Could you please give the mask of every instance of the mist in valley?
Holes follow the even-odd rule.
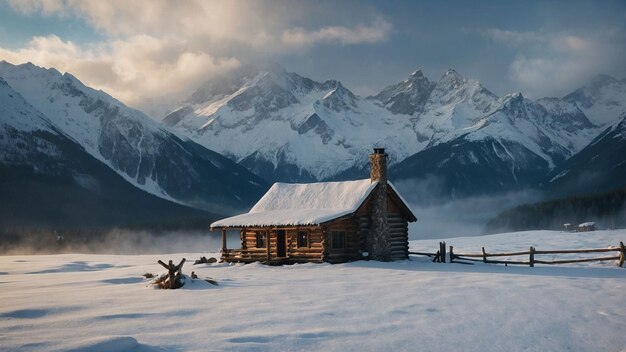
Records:
[[[46,229],[32,229],[6,230],[0,233],[0,255],[25,255],[71,253],[116,254],[148,254],[171,253],[216,253],[221,249],[221,234],[216,231],[185,230],[167,231],[134,230],[114,228],[109,230],[81,230],[69,231]],[[229,246],[239,243],[239,234],[230,232],[227,241]]]
[[[485,234],[485,227],[488,222],[503,211],[513,208],[519,205],[537,202],[542,200],[542,193],[532,189],[510,192],[502,194],[474,196],[456,199],[440,183],[435,177],[430,177],[423,180],[402,181],[394,183],[398,189],[407,201],[418,220],[414,223],[409,224],[409,236],[410,240],[425,239],[435,239],[457,237],[479,236]]]

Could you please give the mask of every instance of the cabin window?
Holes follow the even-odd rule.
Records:
[[[304,247],[309,247],[309,235],[308,231],[298,231],[297,236],[297,245],[299,248]]]
[[[331,245],[332,249],[344,249],[346,246],[346,235],[345,231],[332,231],[331,234]]]
[[[266,248],[267,241],[266,243],[266,241],[267,239],[265,231],[257,231],[256,234],[256,248]]]

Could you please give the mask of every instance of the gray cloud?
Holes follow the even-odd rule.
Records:
[[[289,69],[318,80],[333,78],[340,79],[350,88],[361,94],[375,93],[386,85],[405,79],[410,72],[420,69],[435,80],[450,66],[464,75],[482,80],[486,87],[501,95],[519,90],[529,97],[567,94],[595,74],[605,73],[622,78],[626,75],[623,59],[626,54],[626,26],[623,21],[626,5],[623,1],[546,1],[472,3],[456,0],[444,3],[423,1],[407,2],[352,1],[254,1],[236,0],[227,2],[190,0],[183,3],[165,0],[106,1],[54,0],[5,0],[6,12],[13,12],[38,27],[38,18],[48,22],[78,21],[89,32],[73,39],[54,32],[54,27],[31,28],[30,42],[6,44],[0,42],[0,58],[17,63],[28,61],[74,73],[87,84],[103,89],[133,105],[152,97],[184,95],[201,81],[212,78],[216,72],[225,72],[241,64],[273,61],[281,63]],[[29,26],[3,27],[0,22],[0,31],[19,31]]]

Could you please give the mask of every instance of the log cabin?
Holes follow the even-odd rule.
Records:
[[[339,263],[363,259],[386,261],[407,259],[409,247],[408,238],[408,223],[417,220],[398,190],[387,179],[387,156],[383,148],[375,148],[370,157],[370,178],[361,180],[302,184],[275,183],[248,213],[222,219],[211,224],[211,230],[220,229],[222,236],[221,260],[227,262],[262,262],[270,264],[320,262]],[[241,241],[234,248],[228,248],[226,232],[238,229]]]

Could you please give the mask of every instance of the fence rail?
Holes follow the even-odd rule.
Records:
[[[618,247],[587,249],[546,250],[537,250],[531,246],[528,251],[489,253],[482,246],[482,253],[454,253],[454,246],[449,246],[449,253],[450,263],[473,264],[470,262],[480,262],[494,264],[528,265],[533,268],[535,264],[542,264],[551,265],[575,263],[598,261],[617,260],[616,265],[622,268],[626,259],[626,248],[623,242],[620,242]],[[609,256],[586,258],[551,260],[541,260],[535,259],[535,255],[558,254],[574,254],[597,253],[606,253],[608,252],[617,252],[620,254],[613,256]],[[439,249],[436,253],[408,251],[410,255],[420,255],[433,257],[433,262],[446,262],[446,246],[445,242],[439,242]],[[505,260],[489,259],[497,257],[514,257],[517,256],[528,256],[528,260]]]
[[[528,265],[533,268],[535,264],[543,264],[550,265],[600,261],[617,260],[616,266],[623,267],[626,256],[626,249],[622,241],[618,247],[587,249],[559,250],[537,250],[531,246],[528,251],[507,252],[497,253],[487,253],[484,247],[482,247],[482,253],[454,253],[454,246],[450,246],[449,254],[451,263],[463,261],[478,262],[498,264]],[[586,258],[554,260],[541,260],[535,259],[535,255],[558,254],[573,254],[596,253],[605,253],[608,252],[620,252],[615,256],[609,256]],[[494,260],[488,258],[501,257],[514,257],[517,256],[528,256],[528,260]]]
[[[445,263],[446,261],[446,243],[444,242],[440,242],[439,245],[439,249],[438,251],[434,253],[426,252],[418,252],[408,251],[409,255],[420,255],[424,256],[433,257],[433,262],[441,262]]]

